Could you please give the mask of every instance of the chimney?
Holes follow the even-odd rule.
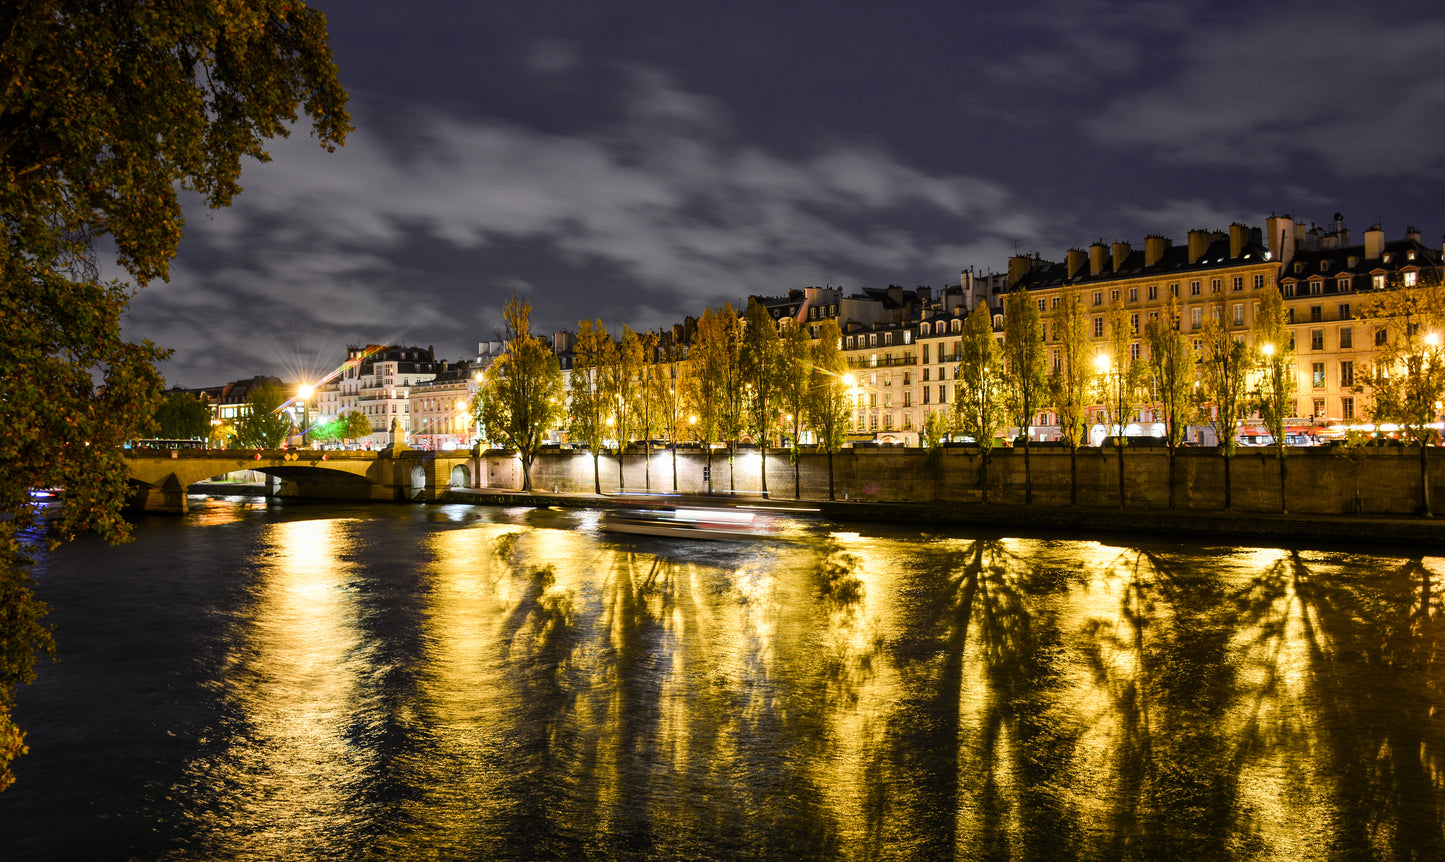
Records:
[[[1107,246],[1101,242],[1094,242],[1089,249],[1090,274],[1096,276],[1103,272],[1105,261],[1105,256],[1108,250]]]
[[[1188,237],[1188,263],[1198,263],[1208,249],[1210,232],[1202,229],[1189,230]]]
[[[1377,223],[1365,232],[1365,259],[1370,260],[1377,260],[1381,258],[1385,244],[1384,233],[1380,225]]]
[[[1007,287],[1011,289],[1018,284],[1031,269],[1031,259],[1026,255],[1019,255],[1015,254],[1009,260],[1007,279]]]
[[[1241,256],[1248,241],[1249,233],[1249,227],[1240,223],[1236,222],[1231,224],[1229,229],[1230,243],[1230,258],[1237,259]]]
[[[1088,253],[1081,249],[1075,248],[1067,251],[1066,264],[1066,278],[1070,280],[1077,278],[1081,275],[1084,267],[1088,261]]]
[[[1163,236],[1152,234],[1145,239],[1145,267],[1151,267],[1157,264],[1162,258],[1165,252],[1170,246],[1170,241]]]
[[[1264,223],[1269,234],[1269,254],[1283,266],[1295,257],[1295,222],[1286,215],[1273,215]]]
[[[1407,239],[1417,243],[1421,242],[1421,234],[1419,230],[1416,226],[1412,225],[1407,227],[1406,234]]]
[[[1131,251],[1130,243],[1117,241],[1112,244],[1112,265],[1113,269],[1116,273],[1121,271]]]

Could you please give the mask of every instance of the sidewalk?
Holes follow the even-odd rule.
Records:
[[[1445,517],[1292,515],[1275,513],[1046,506],[988,505],[953,503],[905,503],[776,499],[751,496],[691,496],[666,496],[668,501],[707,506],[761,505],[810,510],[829,520],[940,526],[945,525],[1003,527],[1029,534],[1048,533],[1077,537],[1079,533],[1148,533],[1194,540],[1201,538],[1248,539],[1315,546],[1364,545],[1445,551]],[[523,492],[491,489],[452,489],[443,498],[444,502],[523,506],[610,507],[634,505],[639,495],[601,495],[590,493]]]

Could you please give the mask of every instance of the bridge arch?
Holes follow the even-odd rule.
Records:
[[[449,482],[449,486],[455,488],[467,488],[471,487],[471,473],[466,464],[456,464],[451,468]]]

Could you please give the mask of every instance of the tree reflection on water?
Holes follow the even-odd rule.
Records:
[[[195,580],[211,577],[229,588],[170,592],[169,602],[197,601],[179,612],[157,600],[125,605],[176,619],[216,619],[179,671],[155,658],[86,656],[59,669],[134,675],[137,689],[169,674],[198,673],[192,702],[174,711],[207,716],[199,733],[174,732],[159,755],[120,751],[115,762],[144,763],[185,751],[138,804],[151,837],[135,843],[137,858],[725,859],[1445,859],[1445,763],[1441,763],[1441,559],[1324,552],[826,530],[803,541],[718,544],[614,541],[566,511],[437,510],[419,526],[409,516],[236,518],[231,527],[198,521]],[[105,551],[116,572],[97,587],[96,616],[110,612],[104,589],[143,590],[156,553],[142,530],[136,546]],[[189,542],[187,530],[169,529],[166,543]]]

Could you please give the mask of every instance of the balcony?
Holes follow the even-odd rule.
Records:
[[[912,354],[906,354],[900,357],[890,357],[886,356],[880,357],[848,357],[848,365],[849,369],[862,369],[869,368],[914,366],[917,358]]]

